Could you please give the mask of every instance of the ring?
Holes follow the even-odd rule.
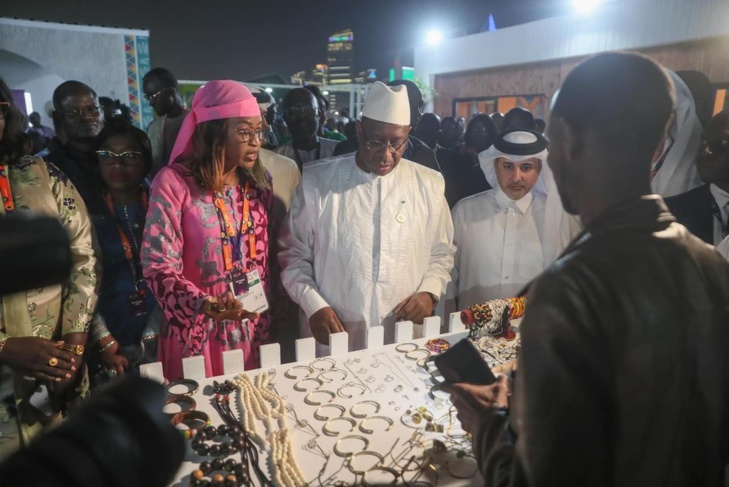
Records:
[[[56,367],[58,363],[58,359],[56,357],[52,356],[51,356],[48,362],[48,365],[51,367]]]
[[[112,378],[117,376],[118,374],[116,370],[117,369],[108,369],[106,372],[108,377]]]

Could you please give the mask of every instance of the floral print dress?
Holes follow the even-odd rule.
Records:
[[[268,312],[262,313],[258,319],[251,321],[230,321],[216,322],[198,311],[207,297],[220,295],[229,290],[229,282],[223,259],[220,223],[211,192],[201,189],[190,172],[182,164],[173,164],[162,169],[155,178],[151,191],[141,254],[143,270],[149,288],[159,303],[165,318],[160,334],[158,353],[166,379],[175,380],[182,377],[182,357],[205,356],[206,376],[223,375],[222,352],[233,349],[243,349],[246,369],[259,367],[258,348],[270,338],[270,321]],[[242,265],[257,268],[267,295],[268,269],[268,217],[272,202],[272,191],[251,188],[248,192],[255,233],[256,255],[252,260],[247,238],[240,248],[246,252]],[[233,220],[239,223],[243,210],[243,188],[227,188],[224,198],[225,205]]]
[[[56,285],[0,297],[0,338],[30,336],[59,340],[66,334],[88,332],[97,300],[96,258],[92,244],[92,226],[83,201],[69,179],[57,167],[38,158],[26,157],[5,167],[17,214],[30,214],[51,216],[59,219],[69,235],[73,264],[69,280],[64,285]],[[59,414],[50,419],[41,417],[35,408],[28,407],[28,400],[39,384],[35,381],[13,373],[8,367],[0,366],[0,459],[28,441],[41,430],[41,425],[61,420]],[[75,390],[82,398],[88,394],[88,380],[83,371]],[[6,212],[0,203],[0,216]]]

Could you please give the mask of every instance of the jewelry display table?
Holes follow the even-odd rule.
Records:
[[[456,486],[483,485],[472,454],[470,439],[461,428],[448,396],[440,391],[431,392],[431,388],[442,379],[430,361],[426,345],[431,338],[408,339],[397,344],[244,372],[253,381],[259,374],[265,388],[283,399],[285,423],[291,439],[291,453],[306,484],[313,487],[341,485],[383,485]],[[199,388],[193,395],[197,410],[208,414],[213,426],[225,424],[213,404],[213,384],[235,379],[237,373],[198,380]],[[191,474],[204,461],[211,461],[211,457],[198,456],[188,439],[185,459],[171,486],[188,487]],[[260,450],[259,464],[268,477],[276,482],[270,459],[271,445],[266,442]],[[261,438],[269,439],[280,423],[255,420]],[[230,407],[239,421],[243,415],[240,389],[230,394]],[[438,336],[453,344],[468,335],[463,331]],[[240,461],[241,455],[237,453],[227,457]],[[252,485],[261,485],[251,472]]]

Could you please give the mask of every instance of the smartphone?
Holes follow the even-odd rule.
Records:
[[[464,338],[445,352],[437,356],[434,360],[436,366],[447,383],[455,383],[460,382],[487,385],[494,383],[496,378],[487,363],[471,340]]]

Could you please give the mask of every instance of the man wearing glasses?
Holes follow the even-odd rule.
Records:
[[[97,169],[95,139],[104,126],[104,116],[96,94],[92,88],[82,82],[71,80],[63,83],[56,88],[53,95],[54,119],[66,138],[65,144],[54,144],[46,160],[55,164],[72,182],[85,202],[90,214],[98,214],[102,183]]]
[[[152,144],[153,161],[149,176],[151,180],[163,166],[167,165],[179,131],[183,121],[189,110],[185,108],[179,92],[178,81],[170,71],[164,68],[156,67],[146,73],[143,79],[143,88],[144,96],[156,113],[157,117],[147,128],[147,133]]]
[[[362,110],[362,121],[357,123],[359,149],[356,153],[311,164],[304,167],[302,182],[295,192],[290,211],[281,231],[279,260],[282,267],[282,282],[293,300],[299,304],[305,316],[301,324],[302,336],[313,336],[320,343],[319,354],[326,352],[320,345],[327,344],[330,333],[348,331],[350,350],[365,348],[368,327],[384,326],[385,341],[390,344],[394,337],[394,322],[404,320],[420,323],[431,315],[449,280],[454,257],[453,226],[444,193],[444,182],[441,174],[403,158],[410,130],[410,112],[406,87],[391,87],[375,82]]]
[[[293,140],[278,147],[275,151],[279,154],[292,159],[296,162],[300,170],[307,164],[317,160],[333,157],[335,147],[339,142],[317,136],[320,122],[319,115],[319,104],[314,94],[303,88],[295,88],[287,93],[283,101],[283,117],[292,136]]]

